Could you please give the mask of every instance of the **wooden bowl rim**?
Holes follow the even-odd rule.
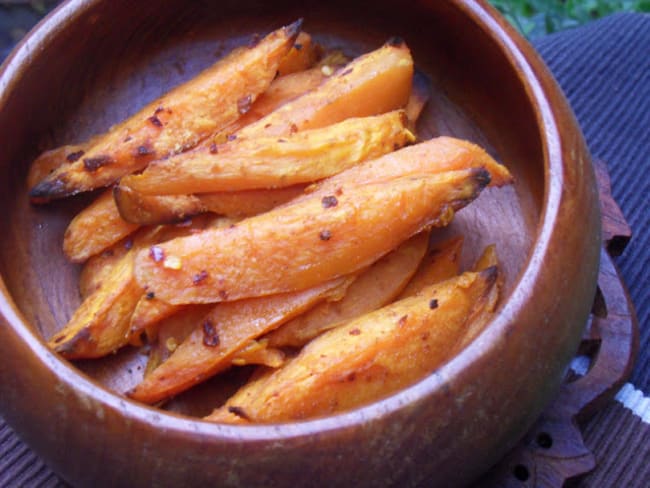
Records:
[[[549,72],[531,46],[504,20],[494,15],[496,11],[484,1],[457,0],[456,5],[495,41],[502,54],[517,71],[536,116],[543,154],[545,179],[541,213],[531,250],[507,300],[498,314],[478,337],[459,354],[433,374],[415,384],[384,399],[351,411],[312,420],[268,425],[236,426],[217,424],[161,410],[141,404],[111,392],[85,375],[72,364],[50,351],[44,340],[31,330],[7,289],[4,280],[0,276],[0,311],[5,320],[43,365],[62,382],[81,395],[93,400],[106,407],[120,412],[131,421],[181,434],[196,435],[222,441],[270,441],[315,435],[358,426],[383,417],[432,395],[471,364],[486,356],[502,337],[510,322],[531,298],[530,285],[540,276],[555,226],[560,218],[561,198],[563,183],[563,163],[560,138],[555,116],[539,79]],[[64,29],[104,0],[67,0],[58,6],[27,35],[8,57],[0,68],[0,107],[6,103],[7,94],[20,80],[33,52],[47,49],[48,42]]]

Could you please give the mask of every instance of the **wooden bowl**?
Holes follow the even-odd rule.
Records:
[[[0,202],[3,213],[0,252],[2,327],[0,331],[0,412],[13,427],[64,479],[75,485],[137,486],[252,485],[402,486],[428,480],[427,486],[458,486],[471,481],[500,459],[527,430],[557,389],[575,351],[594,296],[600,243],[598,199],[588,153],[575,119],[556,83],[532,48],[485,3],[465,0],[402,2],[376,0],[369,9],[365,1],[273,1],[130,2],[125,0],[71,0],[54,11],[17,49],[4,65],[0,77]],[[200,394],[177,400],[169,412],[137,404],[117,394],[141,375],[139,354],[127,351],[98,362],[70,364],[50,352],[43,341],[64,324],[79,302],[77,283],[79,268],[66,262],[61,251],[62,234],[71,216],[89,200],[84,196],[42,207],[29,206],[25,178],[29,162],[44,148],[85,138],[110,126],[178,82],[188,78],[236,44],[246,42],[252,33],[264,33],[303,16],[305,29],[325,45],[341,47],[353,55],[376,48],[392,35],[401,35],[412,49],[417,68],[431,77],[433,95],[419,128],[422,135],[453,134],[483,144],[517,176],[514,187],[486,191],[445,233],[465,233],[468,247],[465,260],[470,262],[485,243],[496,242],[506,271],[506,293],[496,318],[478,338],[449,363],[415,385],[384,400],[347,413],[299,423],[246,427],[210,424],[193,417],[204,409]]]

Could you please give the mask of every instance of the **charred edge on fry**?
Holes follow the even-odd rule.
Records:
[[[399,36],[393,36],[386,41],[386,45],[394,47],[400,47],[406,44],[403,38]]]
[[[149,291],[145,294],[145,298],[148,300],[151,300],[155,298],[155,293],[153,291]]]
[[[62,344],[55,345],[55,351],[64,355],[67,354],[71,354],[77,352],[79,345],[90,342],[92,338],[91,332],[86,328],[84,328],[79,331],[71,338]]]
[[[438,306],[439,304],[437,299],[431,299],[429,302],[429,308],[433,310],[434,309],[438,308]]]
[[[229,406],[228,409],[229,412],[245,420],[249,421],[251,420],[242,407],[236,406]]]
[[[65,180],[65,173],[54,180],[46,180],[39,183],[32,188],[29,192],[29,197],[33,203],[43,203],[52,199],[64,197],[76,193],[75,191],[69,189]]]
[[[70,153],[66,156],[66,160],[69,162],[74,162],[80,159],[85,153],[82,149],[78,151]]]
[[[319,239],[322,241],[326,241],[330,240],[332,235],[330,230],[324,230],[319,233]]]
[[[113,163],[113,159],[107,155],[100,155],[100,156],[89,158],[83,158],[83,165],[85,170],[90,172],[94,172],[102,167]]]
[[[155,152],[153,148],[149,143],[138,146],[136,150],[135,155],[140,157],[145,156],[153,155]]]
[[[303,22],[303,18],[300,18],[291,24],[285,27],[285,32],[288,37],[291,38],[295,39],[299,33],[302,27]]]
[[[212,154],[217,154],[218,152],[218,147],[216,143],[211,143],[209,147],[209,152]]]
[[[154,115],[148,118],[147,120],[153,125],[160,128],[164,126],[163,125],[159,118],[154,113]]]

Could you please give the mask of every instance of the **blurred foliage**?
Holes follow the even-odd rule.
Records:
[[[650,0],[489,0],[520,32],[530,39],[566,29],[576,27],[592,20],[620,11],[637,12],[650,12]]]

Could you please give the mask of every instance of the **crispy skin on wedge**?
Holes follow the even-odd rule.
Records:
[[[320,60],[324,53],[322,47],[313,41],[311,35],[303,31],[299,33],[294,43],[290,49],[281,60],[278,67],[277,74],[280,77],[305,70],[313,66]]]
[[[489,172],[474,167],[468,170],[394,179],[390,182],[363,186],[321,197],[310,198],[242,221],[232,228],[211,230],[190,237],[172,240],[157,247],[163,258],[155,261],[147,250],[140,252],[136,259],[135,271],[139,283],[164,300],[174,304],[217,302],[305,289],[327,280],[359,270],[369,265],[411,236],[430,226],[445,226],[452,219],[455,211],[472,201],[489,182]],[[203,271],[207,276],[200,286],[192,286],[192,278]],[[166,262],[170,260],[178,264],[173,270]]]
[[[114,196],[119,213],[126,221],[143,225],[154,225],[180,222],[190,217],[207,212],[210,212],[228,217],[249,217],[268,211],[295,198],[303,193],[305,185],[294,185],[287,188],[251,190],[232,192],[217,192],[194,195],[168,195],[158,196],[144,195],[133,191],[128,187],[115,187]]]
[[[191,80],[177,87],[165,95],[149,104],[134,115],[111,129],[85,152],[81,158],[69,165],[59,167],[29,191],[32,202],[39,203],[110,185],[124,175],[143,169],[151,160],[185,151],[236,120],[270,84],[276,75],[279,63],[292,46],[300,28],[300,21],[271,33],[253,47],[239,48]]]
[[[217,305],[195,326],[193,331],[164,363],[154,370],[138,385],[129,393],[130,397],[145,403],[154,403],[172,396],[193,386],[230,366],[233,358],[254,339],[268,332],[301,313],[320,301],[342,294],[352,280],[348,278],[339,278],[303,291],[237,301]]]
[[[139,225],[128,222],[121,218],[112,195],[112,190],[106,190],[92,203],[74,217],[68,226],[64,234],[63,247],[64,252],[70,261],[77,263],[83,262],[92,256],[101,252],[129,235],[139,228]]]
[[[348,118],[374,115],[404,107],[409,99],[413,74],[413,62],[409,49],[403,44],[389,44],[358,58],[341,68],[316,89],[286,104],[260,120],[242,129],[237,135],[246,138],[263,134],[275,136],[284,136],[297,131],[313,128],[324,127]]]
[[[321,335],[305,346],[299,355],[271,374],[263,376],[250,387],[246,385],[206,419],[218,422],[230,422],[233,413],[250,422],[262,423],[301,420],[340,412],[378,400],[416,382],[432,372],[447,360],[467,329],[477,320],[481,320],[492,302],[497,274],[496,267],[478,273],[470,272],[424,289],[421,293],[360,317]]]
[[[286,323],[266,336],[271,347],[300,347],[323,332],[347,321],[382,307],[393,301],[414,274],[427,248],[429,233],[424,231],[410,239],[363,271],[351,285],[342,300],[323,302],[305,313]]]
[[[414,137],[406,127],[408,121],[404,111],[398,110],[376,116],[353,118],[323,128],[308,130],[284,137],[263,137],[247,140],[241,139],[220,146],[216,154],[194,152],[151,163],[143,173],[123,177],[119,185],[147,195],[159,195],[184,194],[278,188],[320,180],[341,172],[363,161],[376,158],[400,148],[414,141]]]

